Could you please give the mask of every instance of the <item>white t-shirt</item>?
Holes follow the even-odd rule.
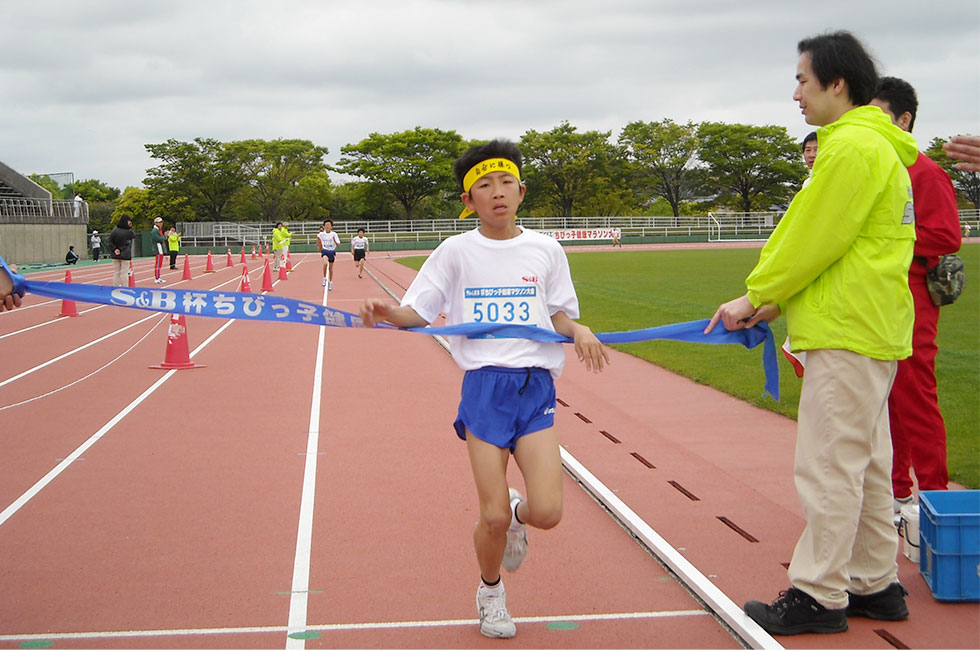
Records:
[[[356,236],[351,239],[351,243],[352,249],[365,249],[368,244],[368,240],[366,237]]]
[[[339,237],[335,231],[328,232],[322,231],[317,234],[322,250],[335,250],[340,243]]]
[[[432,322],[442,313],[446,314],[448,325],[472,322],[531,324],[554,332],[551,316],[560,310],[574,320],[579,317],[579,307],[565,254],[557,240],[519,226],[523,233],[507,241],[485,238],[477,229],[448,238],[430,255],[406,293],[400,304],[410,306],[426,321]],[[537,367],[549,369],[554,378],[560,375],[565,359],[563,344],[522,339],[470,339],[460,336],[449,337],[452,354],[460,368],[467,370],[488,366],[515,368]]]

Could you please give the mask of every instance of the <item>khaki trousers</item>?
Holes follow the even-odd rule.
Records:
[[[113,284],[116,286],[128,286],[128,260],[112,259],[113,271]]]
[[[897,580],[898,534],[893,522],[893,501],[891,481],[892,450],[888,417],[887,401],[896,372],[897,362],[876,360],[847,350],[809,350],[800,398],[794,476],[807,524],[796,546],[788,573],[791,583],[831,610],[847,607],[847,590],[860,595],[880,591]]]

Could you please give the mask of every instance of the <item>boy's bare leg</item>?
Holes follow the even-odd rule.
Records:
[[[474,545],[483,580],[493,583],[500,577],[500,567],[507,541],[506,534],[511,521],[511,514],[506,473],[509,450],[499,448],[478,438],[467,430],[466,441],[474,479],[479,499],[480,517],[474,532]]]
[[[517,440],[514,455],[523,476],[527,493],[526,498],[517,508],[518,520],[534,528],[548,529],[557,525],[561,521],[563,506],[563,475],[556,429],[552,427],[523,436]]]

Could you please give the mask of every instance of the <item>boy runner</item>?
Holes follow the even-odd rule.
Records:
[[[359,228],[355,237],[351,241],[351,246],[355,265],[358,270],[358,278],[362,277],[364,262],[369,246],[368,239],[364,236],[365,232],[363,228]]]
[[[333,222],[329,218],[323,222],[323,229],[318,233],[317,237],[320,243],[321,251],[321,258],[323,261],[323,279],[322,286],[328,286],[328,291],[332,289],[333,265],[335,260],[336,248],[340,243],[340,239],[336,233],[332,231]]]
[[[479,501],[480,517],[474,532],[474,545],[482,578],[475,597],[483,635],[510,639],[517,631],[507,609],[500,567],[515,571],[528,553],[525,525],[548,530],[559,523],[562,512],[562,471],[557,437],[554,427],[555,395],[554,378],[560,374],[566,354],[561,344],[518,339],[476,339],[449,337],[453,357],[465,373],[455,430],[466,443]],[[385,320],[401,327],[423,327],[445,312],[448,325],[470,322],[510,322],[537,326],[573,338],[576,353],[589,370],[600,371],[609,360],[607,351],[588,328],[571,320],[578,317],[578,303],[564,252],[556,240],[516,225],[515,216],[527,190],[520,180],[522,155],[510,141],[498,140],[467,150],[454,164],[454,172],[461,189],[466,215],[476,211],[481,222],[477,229],[448,238],[431,254],[397,307],[380,299],[366,299],[359,311],[366,327]],[[507,484],[506,469],[512,453],[523,476],[528,499]]]

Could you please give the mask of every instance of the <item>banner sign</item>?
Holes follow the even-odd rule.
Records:
[[[361,327],[364,323],[358,315],[310,302],[269,294],[165,288],[136,288],[27,280],[24,276],[12,273],[0,257],[0,268],[8,272],[13,280],[15,293],[22,295],[26,292],[51,298],[176,314],[246,320],[296,323],[335,327]],[[739,344],[751,349],[763,343],[763,365],[765,372],[765,391],[779,401],[778,364],[774,336],[766,323],[760,323],[753,328],[729,331],[722,326],[705,335],[703,331],[709,319],[649,328],[618,332],[596,333],[596,337],[604,344],[629,343],[660,339],[715,344]],[[464,336],[471,338],[522,338],[546,342],[573,343],[571,339],[555,332],[534,326],[514,324],[480,322],[441,327],[410,328],[405,330],[429,335]],[[377,328],[393,330],[400,329],[388,323],[380,323]]]
[[[536,231],[560,241],[587,240],[612,240],[615,228],[593,228],[591,229],[574,229],[552,230],[544,230]]]

